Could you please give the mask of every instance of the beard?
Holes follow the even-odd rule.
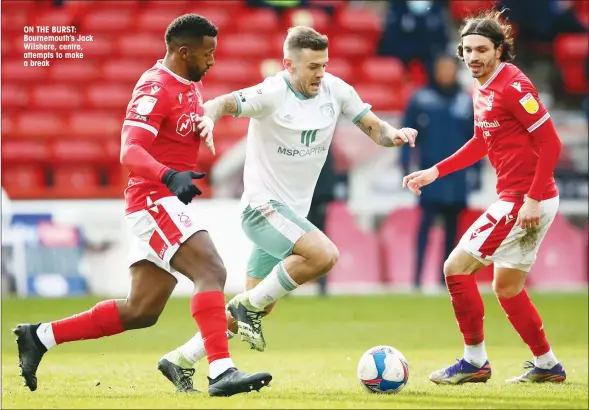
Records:
[[[190,81],[197,82],[201,80],[203,76],[204,72],[198,69],[189,69],[188,73]]]

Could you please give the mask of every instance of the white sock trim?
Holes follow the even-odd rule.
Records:
[[[535,357],[534,359],[534,363],[536,367],[544,369],[550,369],[558,364],[559,362],[555,355],[554,354],[551,349],[548,352],[540,356]]]
[[[219,359],[214,361],[209,364],[209,377],[212,379],[218,378],[217,377],[228,369],[235,366],[231,358],[225,358]]]
[[[36,333],[39,339],[44,346],[48,349],[56,345],[56,341],[53,332],[52,328],[51,323],[41,323],[37,329]]]
[[[468,362],[478,367],[483,366],[488,359],[485,347],[485,343],[484,341],[476,345],[465,345],[464,350],[464,359]]]
[[[278,270],[280,270],[276,273],[282,274],[280,276],[288,282],[292,288],[296,288],[299,286],[294,280],[288,273],[284,265],[283,261],[281,261],[278,265]]]
[[[276,265],[267,277],[265,278],[252,289],[249,292],[249,301],[251,305],[259,309],[265,308],[265,307],[281,298],[292,290],[296,289],[298,285],[294,281],[288,274],[284,268],[284,264],[281,262]]]
[[[204,345],[204,341],[201,332],[199,332],[183,345],[178,348],[179,353],[189,362],[193,365],[197,362],[206,357],[206,351]],[[234,338],[235,334],[228,329],[227,334],[228,339]]]

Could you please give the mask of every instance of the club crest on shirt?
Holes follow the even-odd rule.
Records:
[[[538,112],[539,108],[539,104],[538,103],[531,93],[527,93],[523,98],[519,100],[520,104],[524,107],[525,111],[530,114],[534,114]]]
[[[491,111],[493,107],[494,97],[494,91],[491,91],[487,98],[486,109],[487,111]]]
[[[323,104],[320,108],[320,111],[324,116],[332,118],[335,114],[332,103],[325,103],[327,104]]]

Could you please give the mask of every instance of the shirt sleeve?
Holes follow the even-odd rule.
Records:
[[[162,121],[169,115],[170,105],[166,93],[161,84],[153,82],[146,82],[136,87],[128,106],[121,133],[122,142],[121,147],[121,163],[138,175],[156,181],[160,181],[169,168],[153,158],[149,151],[151,145],[158,134]]]
[[[341,105],[341,114],[343,115],[354,123],[358,122],[364,115],[370,111],[371,105],[363,102],[361,98],[353,87],[342,80],[336,77],[335,86],[336,92]]]
[[[237,103],[237,112],[234,117],[262,118],[272,113],[276,105],[276,102],[279,97],[281,92],[285,92],[286,84],[282,88],[278,77],[271,77],[258,84],[253,86],[235,91],[232,93]]]
[[[479,136],[475,132],[474,136],[468,141],[457,151],[454,154],[439,162],[435,165],[438,169],[440,178],[449,174],[465,168],[477,162],[487,155],[487,148],[485,140]]]
[[[161,124],[165,117],[169,116],[170,106],[168,96],[161,83],[151,81],[147,81],[137,86],[134,91],[131,100],[128,105],[126,114],[123,126],[138,127],[146,130],[152,133],[155,138],[158,135]]]
[[[506,86],[504,93],[505,103],[507,109],[522,126],[530,133],[531,133],[543,124],[550,118],[550,114],[539,99],[537,91],[533,85],[529,80],[525,80],[514,82]]]

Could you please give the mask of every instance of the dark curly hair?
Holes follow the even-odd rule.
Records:
[[[204,36],[215,37],[218,35],[218,29],[214,24],[204,17],[196,14],[185,14],[174,19],[167,28],[165,35],[165,41],[167,49],[170,49],[173,44],[179,45],[183,45],[192,40],[192,41],[196,40],[200,44]]]
[[[494,45],[497,50],[502,45],[502,52],[500,57],[500,61],[505,62],[511,62],[515,58],[514,49],[514,41],[512,35],[512,29],[511,25],[507,24],[503,14],[507,9],[500,11],[492,10],[481,12],[478,16],[468,17],[460,29],[460,34],[461,40],[457,48],[457,55],[460,60],[464,61],[463,51],[462,38],[468,35],[480,35],[488,38]]]

